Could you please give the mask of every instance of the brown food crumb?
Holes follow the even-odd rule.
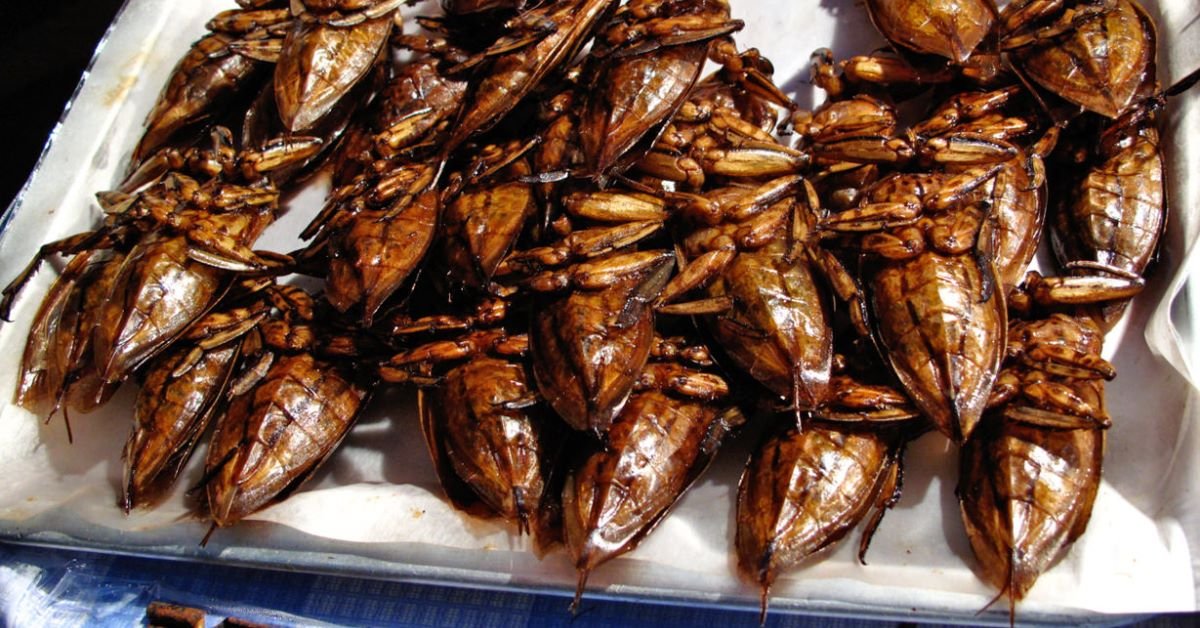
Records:
[[[154,628],[205,628],[205,612],[199,609],[158,601],[153,601],[147,606],[146,615],[146,626]]]

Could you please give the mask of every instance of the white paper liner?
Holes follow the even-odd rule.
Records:
[[[303,491],[232,529],[219,531],[206,549],[197,545],[207,526],[190,518],[184,489],[200,477],[198,455],[175,493],[157,509],[124,516],[116,506],[123,442],[127,435],[133,392],[128,386],[103,410],[73,419],[75,442],[69,445],[60,419],[48,424],[5,401],[0,413],[6,434],[0,448],[0,534],[14,539],[131,552],[400,578],[568,591],[576,578],[561,550],[539,562],[508,526],[461,516],[450,508],[439,490],[421,438],[412,397],[399,391],[380,394],[338,453]],[[1021,618],[1105,621],[1104,615],[1196,610],[1200,511],[1200,434],[1195,373],[1197,288],[1187,289],[1200,255],[1194,246],[1200,225],[1200,159],[1190,138],[1200,136],[1200,113],[1194,93],[1174,99],[1164,140],[1172,165],[1170,230],[1147,289],[1106,344],[1120,376],[1107,388],[1112,427],[1104,478],[1088,531],[1058,565],[1046,573],[1019,608]],[[129,0],[24,193],[0,245],[5,280],[15,274],[41,243],[90,228],[100,217],[92,195],[118,181],[145,117],[174,63],[203,31],[203,22],[232,1]],[[771,593],[773,610],[1008,621],[1005,609],[974,616],[995,594],[976,577],[954,494],[957,452],[939,435],[927,435],[908,448],[904,498],[886,517],[863,567],[855,561],[853,542],[780,578]],[[744,436],[728,444],[710,470],[639,549],[594,571],[588,594],[756,607],[758,591],[737,578],[732,548],[733,505],[738,475],[752,443]],[[839,58],[873,49],[881,41],[855,0],[809,2],[733,0],[734,16],[747,21],[738,46],[758,48],[776,64],[776,79],[806,107],[824,96],[806,84],[808,56],[816,47],[831,47]],[[1196,2],[1143,2],[1160,19],[1160,74],[1165,84],[1200,65],[1196,42]],[[10,366],[0,371],[0,397],[8,398],[31,317],[54,275],[44,270],[29,285],[15,310],[15,322],[0,327],[0,353]],[[290,201],[290,213],[272,228],[261,246],[290,241],[320,203],[325,189],[317,182]]]

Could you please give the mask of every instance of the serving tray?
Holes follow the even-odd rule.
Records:
[[[339,452],[301,492],[200,544],[208,525],[191,517],[185,489],[198,481],[200,456],[193,460],[176,492],[157,509],[124,515],[117,506],[122,445],[128,433],[133,391],[128,385],[101,411],[73,418],[74,443],[69,443],[60,417],[46,423],[8,401],[30,320],[55,273],[45,268],[27,288],[10,323],[0,326],[0,426],[0,539],[105,551],[471,586],[571,593],[577,578],[564,551],[536,559],[529,541],[501,523],[471,519],[452,510],[440,492],[421,437],[412,394],[396,390],[378,394]],[[1105,475],[1089,529],[1066,558],[1044,576],[1018,609],[1020,619],[1107,623],[1122,615],[1197,610],[1197,543],[1200,539],[1200,407],[1194,382],[1195,322],[1200,291],[1186,288],[1200,225],[1200,183],[1185,174],[1200,172],[1200,149],[1184,140],[1200,136],[1200,106],[1194,93],[1173,100],[1163,141],[1172,161],[1170,230],[1147,288],[1105,346],[1120,375],[1108,388],[1112,426]],[[117,17],[27,186],[0,221],[0,267],[7,282],[43,242],[89,229],[101,216],[92,195],[118,182],[146,115],[171,69],[214,13],[234,6],[232,0],[130,0]],[[853,542],[780,578],[771,591],[771,611],[1008,622],[1006,604],[976,615],[995,595],[976,575],[954,495],[958,453],[943,437],[931,433],[908,446],[904,498],[885,518],[864,566],[855,561]],[[758,608],[758,590],[737,578],[732,543],[737,479],[755,437],[751,430],[730,442],[707,473],[639,549],[594,571],[586,595],[678,603]],[[748,24],[736,37],[739,47],[757,47],[776,64],[776,80],[805,107],[816,106],[824,96],[807,84],[807,60],[814,49],[829,46],[840,59],[883,44],[855,0],[801,3],[782,0],[733,0],[733,14]],[[1164,84],[1200,65],[1194,23],[1200,10],[1196,2],[1143,2],[1160,23],[1160,76]],[[323,199],[328,183],[318,179],[287,199],[288,213],[270,228],[259,247],[286,251]],[[436,10],[428,5],[404,9],[410,16]]]

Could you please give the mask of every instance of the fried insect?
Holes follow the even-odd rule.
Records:
[[[930,251],[906,261],[889,265],[874,275],[871,282],[872,308],[880,327],[880,337],[894,371],[916,403],[950,439],[963,442],[979,421],[989,391],[998,371],[1005,326],[1004,301],[997,291],[986,292],[986,284],[995,281],[990,267],[980,265],[966,255],[948,256]]]
[[[741,21],[731,19],[728,5],[723,1],[664,2],[660,0],[636,0],[619,9],[610,25],[599,35],[597,49],[593,50],[595,82],[604,88],[591,92],[580,124],[580,138],[585,159],[586,174],[603,178],[615,169],[619,160],[646,135],[661,130],[663,124],[682,104],[700,76],[706,57],[710,56],[731,64],[741,62],[731,41],[722,38],[743,27]]]
[[[602,563],[635,549],[707,467],[727,433],[743,420],[736,410],[721,407],[729,389],[719,376],[676,362],[652,362],[640,374],[638,387],[608,430],[603,447],[594,451],[568,474],[563,490],[563,521],[566,543],[580,577],[571,609],[577,609],[589,574]]]
[[[894,444],[895,438],[882,435],[874,430],[858,430],[809,421],[801,431],[792,425],[761,444],[750,458],[739,482],[736,545],[739,569],[743,575],[761,587],[761,612],[764,619],[770,589],[779,574],[838,542],[874,509],[878,511],[865,534],[860,559],[867,540],[882,516],[882,510],[896,501],[899,481],[898,449]]]
[[[242,95],[252,93],[268,78],[270,65],[256,51],[282,36],[281,29],[287,26],[289,17],[285,9],[256,11],[230,11],[220,14],[209,23],[209,29],[214,32],[197,41],[175,67],[147,119],[146,130],[133,151],[130,161],[131,169],[142,163],[144,159],[168,145],[178,132],[203,120],[211,120],[223,114],[222,108]]]
[[[426,56],[403,65],[395,71],[395,75],[380,92],[371,108],[370,122],[366,127],[369,143],[360,157],[364,167],[370,167],[376,160],[393,158],[402,151],[421,145],[433,145],[448,132],[449,123],[461,105],[468,88],[468,82],[459,77],[449,76],[444,70],[445,61],[433,56]],[[345,184],[357,172],[343,167],[336,169],[340,184]]]
[[[772,96],[779,90],[770,82],[771,64],[752,49],[739,55],[739,64],[756,79],[752,83],[733,72],[719,71],[701,81],[659,137],[652,149],[635,164],[638,170],[648,175],[676,183],[677,189],[689,192],[701,192],[708,177],[753,181],[805,172],[812,162],[812,154],[781,145],[773,135],[778,121],[778,101]]]
[[[833,353],[830,294],[819,282],[828,261],[830,273],[841,270],[834,259],[814,247],[804,250],[804,244],[812,238],[818,199],[810,183],[797,175],[775,179],[755,188],[726,188],[687,198],[683,213],[695,223],[681,241],[687,263],[667,287],[658,301],[662,305],[695,288],[704,287],[705,299],[697,303],[661,307],[664,312],[705,315],[705,323],[735,364],[781,398],[788,399],[797,413],[817,407],[827,400]]]
[[[573,57],[582,46],[601,19],[614,5],[613,0],[560,0],[552,4],[526,11],[513,20],[515,31],[504,37],[482,54],[482,60],[490,60],[486,74],[472,90],[454,125],[454,129],[442,147],[443,161],[468,138],[493,126],[509,112],[534,88]]]
[[[873,23],[890,42],[916,52],[944,57],[958,64],[964,63],[988,34],[996,18],[994,5],[983,0],[954,0],[950,2],[927,0],[868,0],[866,5]]]
[[[133,508],[151,505],[173,485],[224,399],[228,384],[234,376],[240,358],[244,336],[266,316],[269,308],[264,300],[251,305],[224,309],[203,317],[168,351],[153,360],[147,369],[135,403],[133,428],[124,448],[122,457],[124,464],[121,505],[128,514]]]
[[[205,352],[195,364],[188,364],[193,347],[180,347],[165,354],[151,364],[134,408],[135,427],[123,450],[124,472],[120,504],[127,514],[134,508],[149,505],[173,484],[208,425],[239,355],[237,342]]]
[[[442,189],[429,188],[434,174],[432,164],[403,160],[384,166],[386,173],[370,187],[371,175],[359,175],[354,182],[333,193],[324,211],[308,229],[318,228],[319,236],[305,255],[316,257],[322,251],[328,259],[327,298],[341,313],[361,307],[363,325],[370,327],[383,304],[415,275],[440,234],[441,246],[437,247],[451,273],[451,283],[458,287],[466,285],[480,289],[489,289],[491,277],[534,210],[532,186],[520,179],[530,171],[521,156],[533,145],[529,142],[519,145],[494,145],[483,148],[462,172],[456,172]],[[443,209],[444,199],[453,199],[448,209]]]
[[[394,355],[380,371],[385,381],[429,381],[420,389],[418,403],[423,432],[440,481],[451,502],[459,509],[479,516],[498,516],[517,525],[519,532],[533,533],[540,546],[549,541],[538,522],[544,509],[551,467],[557,462],[565,433],[560,424],[549,416],[533,389],[523,358],[529,346],[527,335],[509,335],[500,328],[480,330],[455,339],[434,342]],[[463,361],[436,378],[421,377],[420,372],[450,361]]]
[[[400,15],[398,10],[401,0],[380,0],[328,2],[313,0],[293,1],[294,18],[282,46],[275,72],[274,84],[275,102],[282,124],[289,132],[302,132],[314,127],[380,63],[386,59],[387,42]]]
[[[445,262],[451,286],[477,291],[495,290],[493,277],[516,243],[526,225],[539,211],[534,185],[525,180],[533,173],[527,159],[523,158],[514,162],[495,175],[465,189],[445,209],[442,222],[441,257]]]
[[[1063,168],[1073,167],[1079,174],[1062,178],[1051,224],[1051,242],[1059,263],[1070,271],[1123,278],[1138,279],[1153,259],[1166,221],[1165,163],[1157,129],[1157,113],[1162,101],[1152,101],[1133,109],[1102,129],[1097,143],[1092,125],[1083,125],[1077,150],[1068,152]],[[1108,330],[1122,317],[1128,300],[1105,305],[1095,315],[1102,328]]]
[[[1103,333],[1090,321],[1056,313],[1045,319],[1015,322],[1009,334],[1009,358],[990,405],[994,406],[962,451],[958,492],[964,525],[985,579],[1010,599],[1010,616],[1043,571],[1050,567],[1085,530],[1099,485],[1108,416],[1105,410],[1103,381],[1116,375],[1111,365],[1100,357]]]
[[[598,435],[605,433],[630,394],[642,369],[649,358],[653,338],[654,320],[651,303],[666,284],[672,269],[672,255],[665,250],[615,254],[589,262],[582,262],[564,271],[550,271],[533,279],[534,288],[549,293],[540,297],[535,308],[530,340],[534,375],[540,393],[550,406],[575,430],[591,430]],[[565,294],[556,294],[551,290],[565,290]]]
[[[951,439],[962,443],[978,423],[1002,359],[1007,318],[1004,296],[999,293],[990,251],[979,249],[985,208],[964,202],[999,171],[999,166],[969,168],[958,174],[895,174],[882,180],[865,193],[860,207],[826,217],[826,228],[875,231],[862,238],[860,250],[882,261],[868,273],[867,290],[878,338],[897,377],[919,408]]]
[[[208,512],[216,526],[227,527],[293,492],[319,468],[346,435],[366,400],[368,392],[344,376],[336,366],[307,354],[283,356],[272,366],[259,386],[232,400],[226,413],[219,419],[206,462]]]
[[[101,303],[107,299],[125,254],[118,251],[85,250],[71,260],[43,300],[34,318],[20,364],[15,403],[35,412],[45,412],[48,418],[63,408],[68,440],[72,439],[70,424],[65,408],[86,413],[104,404],[115,391],[117,385],[103,382],[99,377],[93,360],[92,341]]]
[[[143,382],[122,474],[122,507],[150,504],[177,476],[211,416],[220,415],[201,483],[214,526],[228,526],[296,490],[345,437],[376,379],[418,385],[421,426],[440,481],[455,508],[508,521],[541,551],[561,540],[578,572],[575,609],[591,572],[633,548],[662,520],[741,419],[706,350],[654,336],[659,313],[695,316],[731,364],[765,387],[772,412],[784,405],[804,424],[773,427],[739,482],[736,547],[739,572],[761,587],[764,614],[771,585],[789,568],[836,543],[867,517],[860,555],[899,489],[901,448],[923,416],[962,446],[961,512],[985,578],[1016,603],[1058,554],[1083,531],[1096,490],[1107,419],[1101,383],[1113,370],[1099,355],[1100,330],[1122,306],[1095,303],[1133,295],[1162,230],[1162,158],[1154,125],[1164,97],[1154,97],[1154,25],[1134,0],[1013,0],[1002,15],[991,0],[866,0],[873,21],[897,48],[837,64],[823,51],[814,60],[814,81],[834,99],[811,114],[792,115],[799,142],[784,145],[780,113],[796,107],[771,82],[771,64],[752,49],[738,53],[728,0],[445,0],[446,16],[419,20],[443,40],[399,34],[400,0],[237,0],[243,10],[222,13],[172,74],[119,189],[100,194],[106,222],[93,231],[48,245],[4,294],[1,314],[43,258],[62,254],[66,267],[37,312],[18,376],[17,401],[28,406],[90,410],[132,374]],[[313,244],[292,259],[253,249],[297,171],[332,162],[334,192],[302,236]],[[870,386],[837,371],[834,329],[849,325],[886,352],[888,384]],[[1054,246],[1070,277],[1021,276],[1038,244],[1047,180],[1059,180]],[[901,130],[893,104],[933,86],[990,85],[943,101],[925,121]],[[326,306],[260,277],[286,270],[325,276]],[[206,142],[191,135],[229,123],[273,63],[276,73],[244,116],[239,151],[226,130]],[[1066,308],[1074,315],[1006,324],[1047,307]],[[389,44],[413,49],[418,60],[398,66]],[[1062,131],[1064,159],[1041,164]],[[698,81],[706,57],[723,68]],[[366,377],[348,358],[377,366]],[[252,300],[242,290],[272,284]]]
[[[372,326],[375,315],[385,301],[405,283],[424,258],[432,243],[437,229],[440,206],[439,193],[428,190],[417,197],[399,212],[391,210],[363,211],[348,217],[343,225],[331,239],[326,297],[333,306],[343,312],[361,303],[363,312],[362,319],[364,326]]]
[[[130,176],[124,189],[97,195],[107,215],[105,224],[95,230],[44,245],[23,272],[5,289],[0,311],[7,313],[16,295],[47,256],[78,255],[110,250],[113,261],[106,263],[101,281],[89,282],[84,293],[84,311],[75,328],[89,340],[74,340],[69,380],[59,394],[57,406],[66,394],[70,406],[85,411],[100,405],[131,372],[164,350],[212,307],[229,284],[232,273],[264,271],[283,262],[279,256],[255,252],[249,247],[272,220],[278,207],[278,189],[260,180],[264,173],[311,154],[290,143],[273,152],[239,153],[231,149],[229,131],[218,127],[212,134],[212,146],[185,150],[163,149]],[[43,324],[66,328],[51,318],[64,316],[59,304],[68,292],[54,288]],[[254,179],[250,185],[235,184],[228,180]],[[176,166],[198,175],[198,179],[177,170]],[[45,358],[32,356],[32,364]],[[86,347],[87,358],[78,353]]]
[[[253,188],[223,184],[216,180],[204,185],[183,175],[170,174],[129,201],[118,218],[123,220],[145,215],[165,227],[162,232],[150,230],[133,245],[116,275],[109,298],[102,304],[93,340],[95,364],[102,380],[113,383],[123,380],[132,370],[162,350],[210,308],[226,286],[230,271],[262,270],[275,262],[262,258],[248,247],[274,219],[279,193],[271,187]]]
[[[865,565],[865,553],[885,510],[896,504],[900,496],[902,449],[920,415],[905,395],[888,386],[868,384],[842,371],[834,377],[829,401],[815,410],[802,430],[784,421],[767,432],[747,463],[738,485],[736,548],[740,573],[762,587],[761,608],[765,620],[769,590],[778,575],[836,544],[871,513],[859,545],[858,557]]]
[[[994,179],[980,191],[981,198],[991,206],[995,221],[994,263],[1001,291],[1006,297],[1019,284],[1034,257],[1042,239],[1048,198],[1044,160],[1057,142],[1059,130],[1053,126],[1044,136],[1014,159],[1004,163]]]
[[[271,503],[284,499],[312,476],[346,436],[369,397],[370,391],[344,363],[314,355],[330,345],[331,330],[316,319],[312,297],[299,288],[280,286],[270,291],[272,315],[259,322],[254,334],[256,360],[230,384],[232,398],[218,419],[207,454],[203,484],[208,514],[216,527],[228,527]]]
[[[85,311],[82,306],[83,295],[89,280],[95,281],[97,267],[92,264],[93,252],[85,251],[72,259],[57,279],[35,314],[26,343],[18,373],[15,403],[30,410],[39,410],[48,403],[52,404],[51,413],[57,410],[69,384],[68,375],[78,369],[71,355],[79,352],[82,356],[90,356],[90,352],[76,350],[78,344],[90,342],[90,329],[81,331],[79,321]]]
[[[1014,79],[999,53],[976,51],[963,62],[946,65],[944,60],[931,66],[924,58],[882,51],[852,56],[840,62],[835,62],[831,50],[822,47],[812,54],[811,76],[813,83],[826,90],[830,98],[838,99],[864,94],[902,100],[921,92],[928,86],[951,83],[961,80],[984,87],[994,88],[1012,84]]]
[[[833,129],[817,129],[817,140],[807,143],[807,150],[814,159],[833,164],[832,172],[837,172],[837,161],[852,164],[876,164],[894,167],[948,168],[953,169],[1003,162],[1015,158],[1019,151],[1010,141],[1028,132],[1029,124],[1025,119],[1002,116],[1001,111],[1021,92],[1013,86],[985,92],[966,92],[949,97],[935,107],[927,118],[899,134],[894,131],[893,113],[867,100],[852,111],[864,117],[832,118]]]
[[[1021,71],[1044,89],[1082,108],[1110,118],[1118,118],[1133,101],[1139,90],[1154,80],[1157,39],[1153,20],[1137,0],[1082,0],[1071,2],[1043,2],[1036,0],[1022,0],[1008,4],[1004,11],[1001,24],[1005,32],[1002,45],[1010,54]]]
[[[480,356],[447,374],[430,401],[423,391],[420,406],[431,448],[439,448],[456,473],[489,508],[506,520],[515,521],[521,531],[528,532],[542,506],[550,464],[555,460],[555,442],[561,440],[561,432],[535,410],[537,403],[531,392],[524,365]]]

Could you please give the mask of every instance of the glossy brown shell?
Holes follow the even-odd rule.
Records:
[[[443,249],[452,280],[457,283],[479,289],[486,287],[500,263],[515,243],[526,223],[536,212],[538,207],[533,185],[517,180],[471,188],[458,195],[445,210]],[[530,169],[523,164],[513,175],[529,175]]]
[[[138,243],[124,260],[115,279],[110,297],[101,305],[93,338],[94,360],[101,379],[108,382],[121,382],[131,371],[164,349],[212,306],[219,294],[226,276],[226,272],[193,260],[188,255],[190,245],[184,237],[159,237],[151,236]]]
[[[1137,92],[1150,77],[1157,46],[1155,29],[1152,20],[1141,6],[1129,0],[1119,0],[1115,9],[1086,21],[1065,35],[1014,50],[1013,56],[1025,74],[1045,89],[1083,108],[1115,119],[1128,107]]]
[[[708,41],[668,47],[645,54],[610,60],[598,82],[602,89],[591,91],[586,110],[580,125],[580,140],[588,169],[591,174],[607,174],[614,165],[648,133],[661,129],[661,125],[678,109],[699,77],[706,59]]]
[[[40,412],[49,404],[55,403],[67,382],[68,375],[73,370],[72,357],[78,344],[90,342],[90,334],[79,328],[85,288],[88,282],[95,279],[95,267],[90,267],[93,252],[87,251],[74,257],[54,283],[40,304],[29,330],[18,371],[17,386],[14,403],[32,411]]]
[[[229,526],[293,491],[330,455],[348,432],[364,402],[366,391],[342,377],[335,368],[306,354],[280,357],[255,389],[233,400],[225,414],[219,419],[206,459],[207,494],[209,513],[217,526]]]
[[[833,354],[833,336],[828,298],[807,264],[800,260],[785,260],[783,242],[777,242],[763,249],[740,252],[722,276],[709,287],[709,295],[733,298],[733,308],[729,312],[706,317],[706,322],[718,342],[736,365],[780,397],[796,402],[801,409],[812,409],[824,403],[828,396]]]
[[[386,300],[405,283],[424,258],[436,234],[440,202],[438,192],[428,190],[393,216],[391,210],[363,211],[351,218],[348,227],[334,236],[326,292],[327,300],[342,313],[362,304],[364,325],[370,326],[376,313]]]
[[[421,392],[420,410],[423,429],[442,483],[455,506],[475,512],[474,502],[482,501],[490,511],[526,530],[541,508],[550,462],[555,459],[559,439],[553,425],[546,424],[537,407],[505,407],[510,404],[527,400],[531,394],[523,365],[481,355],[451,370],[433,392]]]
[[[997,292],[991,264],[981,265],[970,255],[945,256],[931,251],[908,260],[886,264],[870,280],[871,306],[876,317],[879,338],[895,373],[919,409],[949,438],[960,443],[967,439],[982,415],[990,391],[998,373],[1004,349],[1007,320],[1005,301]],[[988,295],[985,290],[985,282],[994,286]]]
[[[410,142],[422,137],[438,125],[448,121],[457,111],[467,91],[468,82],[460,77],[447,76],[439,71],[440,60],[429,58],[406,64],[396,70],[396,74],[379,94],[375,110],[373,128],[375,132],[385,131],[394,126],[401,126]]]
[[[1086,527],[1099,484],[1105,444],[1105,430],[1086,427],[1074,429],[1036,425],[1008,417],[1007,410],[1016,405],[1038,408],[1038,400],[1021,393],[989,411],[980,427],[961,452],[958,493],[963,521],[984,578],[1015,602],[1023,598],[1042,572],[1049,568]],[[1086,403],[1097,416],[1106,416],[1103,377],[1081,379],[1038,369],[1023,357],[1035,349],[1058,349],[1077,356],[1099,359],[1104,339],[1103,332],[1088,320],[1055,313],[1046,319],[1014,322],[1009,332],[1011,358],[1005,361],[1006,372],[1011,370],[1024,385],[1056,384],[1070,389],[1072,395]]]
[[[131,157],[131,164],[135,165],[166,144],[176,132],[185,127],[219,113],[225,104],[239,95],[255,89],[267,75],[266,64],[228,50],[233,37],[222,33],[213,33],[197,41],[175,67],[147,120],[146,129]]]
[[[1164,167],[1156,130],[1147,127],[1130,145],[1090,170],[1078,186],[1069,211],[1059,214],[1063,261],[1087,259],[1139,274],[1145,268],[1155,251],[1165,220],[1165,198]]]
[[[301,132],[313,127],[327,114],[367,75],[384,53],[393,25],[392,17],[388,15],[347,27],[330,26],[318,20],[296,19],[286,37],[275,71],[275,99],[280,118],[288,132]]]
[[[581,0],[557,4],[543,16],[543,22],[550,30],[538,41],[497,57],[484,76],[473,89],[443,150],[448,153],[474,134],[486,130],[497,123],[552,72],[556,70],[576,53],[600,20],[614,4],[614,0]]]
[[[1045,186],[1034,186],[1027,158],[1021,157],[1004,163],[1001,169],[984,191],[983,198],[989,203],[995,218],[995,247],[993,258],[1002,294],[1007,295],[1023,280],[1040,243],[1046,212],[1047,196]]]
[[[598,434],[604,433],[628,397],[649,357],[654,333],[654,316],[649,304],[667,282],[667,276],[661,268],[640,272],[618,280],[610,287],[593,290],[575,289],[565,295],[543,300],[535,310],[530,340],[533,370],[540,394],[568,425],[577,430],[590,430]]]
[[[867,0],[866,4],[872,20],[880,32],[891,42],[917,52],[942,56],[960,64],[966,61],[990,30],[995,18],[992,8],[983,0]]]
[[[962,518],[984,579],[1016,601],[1024,597],[1037,579],[1086,528],[1099,484],[1105,437],[1103,430],[1057,430],[1034,427],[991,415],[962,450],[958,493],[960,500]]]
[[[744,575],[764,588],[769,588],[779,574],[844,538],[866,515],[876,501],[887,475],[892,445],[880,432],[873,430],[844,430],[810,422],[801,430],[792,427],[767,439],[754,451],[743,472],[738,486],[736,547],[739,569]]]
[[[96,329],[104,312],[104,304],[109,300],[127,255],[121,252],[114,252],[84,284],[81,309],[76,328],[80,337],[72,346],[68,359],[70,365],[69,384],[66,393],[66,405],[74,411],[87,413],[105,404],[119,386],[121,382],[106,382],[101,379],[94,358],[94,341]]]
[[[188,344],[181,345],[156,359],[148,369],[134,405],[134,425],[123,451],[122,504],[125,510],[150,504],[173,484],[203,434],[220,402],[239,354],[240,342],[231,342],[202,353],[197,361],[180,374],[175,373],[196,348]]]
[[[705,403],[676,398],[654,390],[635,393],[610,428],[603,449],[592,454],[568,476],[563,494],[563,521],[567,546],[577,569],[584,574],[610,559],[634,549],[707,466],[724,432],[718,422],[719,410]]]
[[[1121,120],[1105,132],[1119,135],[1103,145],[1096,163],[1087,168],[1086,173],[1067,189],[1053,215],[1051,240],[1058,262],[1064,265],[1077,261],[1094,262],[1140,276],[1154,258],[1166,222],[1167,200],[1165,182],[1165,164],[1153,115],[1126,128],[1120,128]],[[1106,327],[1112,327],[1120,317],[1126,301],[1104,307],[1101,317]]]

